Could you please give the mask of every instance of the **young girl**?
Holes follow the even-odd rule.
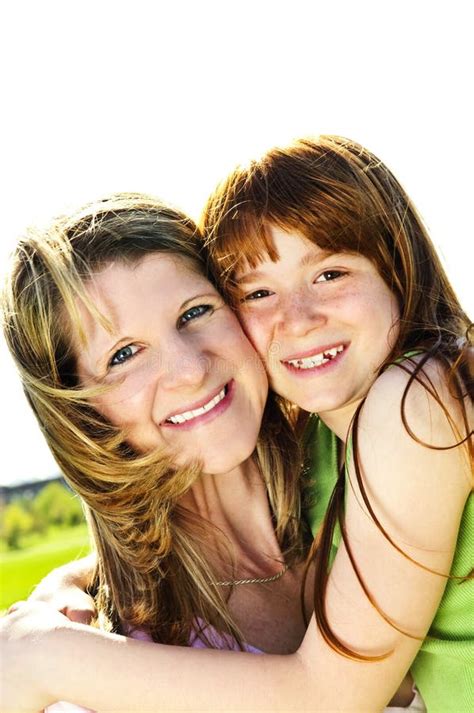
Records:
[[[454,464],[440,476],[453,487],[472,451],[472,381],[468,361],[470,323],[457,300],[416,211],[396,179],[378,158],[356,143],[330,135],[271,150],[259,160],[231,174],[210,199],[202,218],[213,266],[237,307],[244,329],[264,361],[273,391],[319,418],[309,419],[307,437],[312,443],[316,502],[308,515],[314,535],[321,531],[315,609],[318,624],[341,653],[346,648],[334,637],[324,609],[324,595],[331,549],[339,545],[340,533],[333,534],[334,523],[343,511],[345,484],[341,479],[328,506],[337,478],[335,437],[347,445],[348,469],[358,481],[366,511],[391,543],[389,558],[407,556],[423,567],[425,547],[435,547],[437,520],[427,510],[427,491],[438,486],[434,471],[427,470],[423,488],[416,458],[419,445],[432,450],[434,468],[451,448],[460,454],[459,471]],[[474,568],[474,502],[471,494],[467,501],[450,579],[430,630],[411,669],[429,710],[465,710],[474,695],[474,585],[464,579]],[[389,616],[378,595],[372,555],[367,542],[362,553],[354,540],[354,563],[375,606]],[[457,413],[461,426],[445,434],[443,424]],[[464,488],[473,482],[466,466]],[[404,621],[395,616],[390,619],[403,627]],[[381,575],[389,576],[386,559]]]
[[[343,532],[346,541],[340,545],[327,584],[325,613],[322,590],[317,589],[316,611],[321,630],[312,621],[297,653],[285,657],[259,656],[251,660],[244,654],[227,655],[218,652],[164,651],[159,647],[132,641],[124,651],[120,637],[107,636],[55,618],[56,630],[45,632],[48,666],[59,666],[54,677],[40,666],[41,690],[97,707],[221,710],[225,707],[243,710],[380,710],[409,666],[438,607],[446,579],[452,558],[462,512],[470,493],[470,463],[464,446],[452,447],[466,431],[465,405],[448,391],[442,362],[432,358],[423,366],[423,382],[413,381],[404,402],[405,428],[399,409],[410,375],[395,365],[377,378],[378,370],[401,345],[401,356],[424,347],[425,325],[418,324],[418,344],[403,341],[407,311],[399,293],[413,301],[417,283],[402,271],[414,261],[403,245],[401,261],[390,245],[394,235],[383,229],[369,259],[359,248],[372,220],[378,219],[373,206],[364,214],[362,205],[342,216],[338,236],[353,234],[352,245],[338,246],[334,237],[318,234],[317,249],[306,241],[302,219],[297,235],[287,235],[294,226],[265,213],[261,221],[242,210],[242,200],[229,201],[229,183],[222,202],[218,196],[208,211],[211,238],[219,237],[211,251],[229,286],[252,303],[278,297],[272,311],[255,305],[243,310],[246,327],[265,358],[276,387],[285,395],[289,384],[299,394],[295,401],[304,408],[316,410],[340,438],[345,440],[352,416],[368,394],[353,433],[352,452],[346,461],[352,486],[342,495],[344,481],[340,479],[332,507],[345,505]],[[236,255],[226,243],[226,217],[257,245],[258,237],[268,240],[254,264],[250,249],[240,265],[227,256]],[[89,676],[101,661],[101,684],[81,691],[64,658],[64,645],[77,641],[79,676]],[[301,211],[291,210],[294,197],[285,181],[271,180],[262,172],[261,187],[277,193],[289,198],[286,207],[295,222]],[[325,559],[332,545],[330,532],[321,536],[317,568],[318,578],[327,579]],[[329,203],[337,217],[339,199],[358,194],[354,186],[338,183]],[[331,487],[330,474],[316,483],[322,497],[316,501],[313,516],[320,520],[326,494]],[[445,308],[441,332],[450,323],[460,336],[464,328],[462,311],[455,320],[456,303],[450,314]],[[318,288],[345,282],[348,291],[316,298]],[[112,692],[105,683],[119,664],[128,670]],[[176,702],[172,672],[178,668],[187,685]],[[344,180],[356,174],[357,152],[352,167],[340,159]],[[384,254],[397,262],[392,274],[380,268]],[[259,266],[266,281],[241,292],[241,284],[253,286]],[[416,352],[404,366],[416,370],[423,359]],[[26,667],[35,662],[17,641],[9,647],[28,656]],[[32,620],[19,611],[12,629]],[[323,204],[314,184],[308,194],[314,194],[313,209]],[[438,452],[422,443],[431,441],[449,448]],[[443,277],[436,263],[426,263],[434,275]],[[391,544],[373,518],[377,517],[395,544]],[[301,270],[319,267],[309,280]],[[143,672],[160,671],[158,683]],[[452,359],[459,347],[452,344],[448,357]],[[354,464],[359,461],[361,478],[357,480]],[[282,274],[276,252],[287,267]],[[354,182],[364,184],[364,169]],[[245,180],[259,173],[254,167]],[[325,464],[335,453],[325,453]],[[292,246],[285,255],[285,240]],[[333,652],[335,645],[346,657]],[[312,381],[319,378],[317,391]]]

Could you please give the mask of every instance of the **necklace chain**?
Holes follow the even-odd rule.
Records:
[[[235,586],[248,584],[252,584],[269,583],[279,579],[284,575],[289,568],[289,565],[285,565],[279,572],[273,575],[268,577],[256,578],[252,578],[236,580],[220,581],[212,582],[210,583],[216,586]]]

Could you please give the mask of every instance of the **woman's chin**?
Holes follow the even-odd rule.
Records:
[[[236,448],[236,443],[223,446],[215,454],[202,458],[203,468],[203,473],[211,475],[224,475],[230,473],[239,467],[245,464],[252,455],[256,446],[256,438],[252,443],[243,444]]]

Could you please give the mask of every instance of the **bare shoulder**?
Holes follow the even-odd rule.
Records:
[[[337,635],[354,650],[364,653],[393,652],[384,661],[377,663],[336,662],[338,669],[344,666],[345,690],[350,690],[352,703],[360,700],[360,710],[372,710],[376,695],[391,681],[394,687],[409,667],[438,609],[452,564],[464,507],[471,491],[470,462],[465,445],[459,446],[454,431],[465,429],[462,407],[450,391],[447,371],[434,360],[424,366],[422,375],[407,388],[418,363],[408,360],[397,367],[389,368],[374,383],[361,409],[358,424],[354,424],[348,458],[349,484],[345,492],[344,538],[331,569],[326,600],[329,620]],[[309,627],[302,649],[315,670],[324,670],[326,679],[332,663],[317,647],[318,630]],[[380,672],[374,677],[374,665]]]
[[[464,505],[472,489],[472,463],[466,442],[457,446],[466,436],[472,424],[472,405],[464,400],[464,409],[449,387],[447,370],[434,359],[426,363],[416,379],[409,383],[416,365],[415,360],[407,360],[399,367],[390,368],[377,379],[370,391],[361,412],[357,433],[357,455],[366,488],[374,505],[386,523],[405,540],[422,547],[432,546],[444,550],[456,533]]]
[[[375,425],[381,429],[390,428],[393,436],[399,435],[403,440],[408,434],[412,439],[421,441],[425,446],[431,446],[435,449],[453,447],[472,433],[473,421],[473,402],[466,396],[461,400],[455,391],[448,368],[437,359],[430,359],[417,371],[422,356],[415,356],[389,368],[379,376],[368,393],[361,419],[369,428]],[[467,447],[461,449],[467,458]]]

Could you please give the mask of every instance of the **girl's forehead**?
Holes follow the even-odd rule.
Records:
[[[236,278],[240,281],[250,275],[257,277],[264,271],[283,267],[291,269],[303,267],[314,264],[326,258],[334,252],[321,247],[297,231],[286,230],[277,226],[269,226],[269,240],[271,240],[271,249],[264,253],[260,254],[258,258],[252,260],[244,255],[236,270]]]

